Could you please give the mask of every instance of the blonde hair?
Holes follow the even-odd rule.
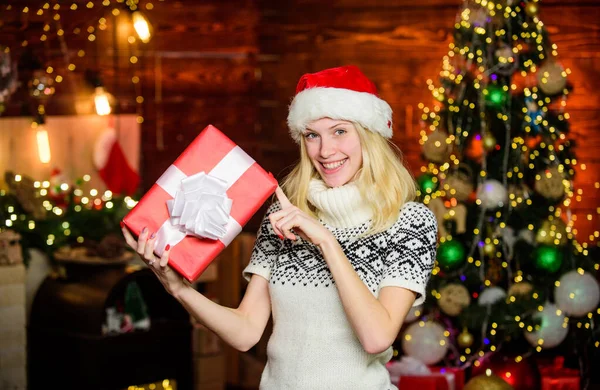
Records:
[[[363,198],[368,201],[373,214],[371,226],[365,234],[372,234],[386,230],[396,221],[400,210],[404,204],[416,198],[417,188],[413,176],[404,165],[401,151],[396,145],[379,134],[369,131],[359,124],[352,122],[358,133],[361,143],[363,163],[354,180]],[[320,177],[307,153],[304,136],[300,139],[300,159],[298,163],[283,181],[282,188],[292,203],[305,212],[316,217],[316,209],[308,201],[309,186],[311,179]]]

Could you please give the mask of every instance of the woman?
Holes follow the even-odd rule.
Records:
[[[289,112],[288,121],[291,136],[300,146],[300,161],[276,192],[278,201],[270,206],[260,228],[250,262],[243,274],[250,283],[238,308],[227,308],[212,302],[187,285],[168,265],[168,249],[159,261],[153,254],[155,237],[145,230],[136,242],[124,228],[126,240],[147,261],[167,290],[197,319],[238,350],[246,351],[258,342],[272,313],[274,326],[267,348],[268,361],[261,379],[261,389],[393,389],[385,365],[392,356],[392,345],[410,308],[425,301],[425,289],[434,263],[437,239],[436,217],[423,205],[412,201],[416,192],[413,178],[403,165],[389,139],[392,135],[391,107],[377,96],[376,87],[355,66],[344,66],[302,76]]]

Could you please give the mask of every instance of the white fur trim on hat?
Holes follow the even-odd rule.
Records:
[[[388,103],[373,94],[365,92],[359,92],[347,89],[322,87],[314,87],[302,91],[297,94],[291,103],[287,120],[291,136],[298,144],[308,124],[322,118],[327,118],[357,122],[370,131],[378,133],[387,138],[391,138],[393,133],[392,126],[392,110]]]

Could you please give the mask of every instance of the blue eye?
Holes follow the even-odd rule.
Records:
[[[305,133],[304,136],[307,139],[313,139],[317,137],[317,134],[312,132],[307,132],[309,133]]]
[[[342,135],[346,133],[346,130],[342,129],[336,129],[335,132],[336,135]]]

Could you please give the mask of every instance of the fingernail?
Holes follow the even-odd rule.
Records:
[[[284,236],[280,234],[278,234],[278,236],[282,241],[284,238]]]
[[[165,252],[166,251],[170,250],[171,247],[170,244],[167,244],[165,248]]]
[[[148,227],[144,227],[141,233],[146,233],[148,229],[146,228]]]
[[[156,232],[153,232],[150,237],[150,239],[154,239],[156,235]]]
[[[125,225],[123,221],[120,221],[120,225],[122,229]]]

